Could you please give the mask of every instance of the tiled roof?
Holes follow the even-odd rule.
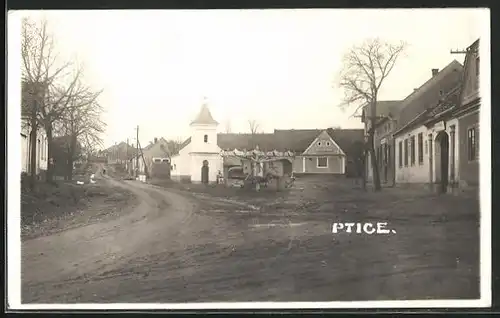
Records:
[[[169,152],[168,143],[167,145],[166,141],[158,140],[157,143],[150,144],[147,149],[143,149],[143,154],[147,157],[151,157],[149,158],[156,157],[167,157],[170,155]]]
[[[191,137],[187,138],[179,147],[179,150],[181,150],[187,146],[188,145],[189,145],[191,141]]]
[[[323,130],[321,129],[307,129],[295,130],[275,130],[273,134],[268,133],[258,134],[230,134],[222,133],[217,135],[217,143],[220,148],[224,150],[245,149],[249,150],[254,149],[257,144],[260,150],[267,151],[273,151],[271,150],[302,152],[306,149]],[[330,129],[326,131],[332,138],[348,156],[351,151],[352,145],[357,141],[364,142],[364,133],[363,129]],[[181,149],[190,144],[191,138],[189,138],[181,145]]]
[[[376,108],[376,116],[394,116],[398,113],[399,109],[400,104],[401,106],[401,101],[393,100],[379,100],[381,101],[377,101]],[[365,116],[370,116],[368,105],[363,108],[363,118],[365,118]]]
[[[274,134],[263,133],[251,134],[238,134],[234,133],[228,134],[225,133],[217,135],[217,144],[220,148],[224,150],[245,149],[249,150],[254,149],[257,144],[260,150],[270,151],[274,150],[277,146],[276,141]]]
[[[348,156],[352,154],[356,149],[356,143],[358,142],[364,143],[364,129],[328,129],[327,132],[332,138],[339,146]]]
[[[130,146],[132,145],[128,145],[128,152],[127,149],[127,143],[125,142],[120,142],[119,144],[115,145],[112,146],[104,150],[103,149],[103,153],[110,155],[118,152],[119,156],[120,157],[124,157],[121,159],[125,159],[127,152],[128,154],[129,159],[130,158],[134,157],[137,152],[137,148]]]
[[[430,109],[427,115],[427,117],[433,117],[447,110],[458,106],[460,102],[460,99],[461,85],[457,85],[455,89],[450,92],[436,107]]]
[[[402,101],[401,109],[397,117],[397,124],[396,131],[400,130],[414,120],[415,118],[428,109],[435,106],[442,98],[453,90],[460,82],[463,69],[462,65],[458,61],[454,60],[437,74],[430,79]]]
[[[198,115],[197,116],[191,123],[192,124],[199,124],[212,125],[216,125],[219,123],[218,122],[214,120],[207,105],[203,104]]]

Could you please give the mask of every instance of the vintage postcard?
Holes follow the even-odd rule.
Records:
[[[488,9],[428,9],[186,10],[12,11],[8,15],[8,309],[225,309],[490,307],[491,303],[490,15]]]

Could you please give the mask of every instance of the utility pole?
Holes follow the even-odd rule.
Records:
[[[450,50],[450,54],[465,54],[469,51],[465,50],[460,50],[456,49],[458,50]]]
[[[127,138],[126,151],[125,166],[128,172],[129,165],[128,162],[129,164],[129,159],[128,155],[129,156],[128,152],[129,148],[129,138]]]
[[[139,160],[139,125],[137,125],[136,130],[136,163],[136,177],[138,176]]]

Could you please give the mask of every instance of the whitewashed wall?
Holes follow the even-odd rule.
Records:
[[[429,182],[429,160],[428,129],[424,126],[420,126],[395,138],[396,144],[395,160],[396,178],[396,183],[425,183]],[[409,155],[404,152],[404,140],[408,138],[408,152],[410,153],[411,149],[410,144],[410,139],[413,135],[415,138],[415,164],[411,166],[411,159]],[[418,160],[419,147],[418,142],[418,134],[422,132],[423,144],[423,162],[420,164]],[[399,164],[399,153],[400,143],[401,141],[403,164],[401,168]],[[408,166],[404,165],[406,156],[408,156]]]
[[[217,144],[217,127],[214,125],[191,125],[191,143],[190,141],[191,148],[191,152],[203,152],[207,153],[214,152],[220,153],[220,149]],[[208,135],[208,139],[207,143],[204,142],[204,135]]]
[[[209,155],[205,154],[201,154],[191,153],[191,159],[190,161],[191,165],[190,169],[191,173],[191,182],[201,182],[201,170],[204,160],[208,160],[209,172],[209,182],[215,182],[217,177],[218,171],[223,172],[223,158],[218,154]]]
[[[172,165],[171,175],[174,176],[186,176],[191,175],[190,166],[191,168],[191,157],[189,154],[189,152],[191,148],[191,144],[189,144],[181,150],[177,156],[172,157],[171,163]]]
[[[430,182],[429,167],[429,149],[431,149],[429,144],[429,134],[431,134],[433,143],[432,148],[433,153],[432,182],[436,182],[440,178],[436,176],[436,165],[440,164],[436,157],[436,138],[440,130],[435,127],[428,128],[424,126],[420,126],[409,132],[396,137],[395,159],[396,179],[396,183],[426,183]],[[454,158],[455,164],[454,168],[455,176],[455,180],[459,180],[459,149],[460,143],[458,131],[458,120],[454,119],[446,121],[446,132],[448,133],[450,145],[449,151],[451,152],[452,149],[451,142],[451,126],[455,124],[455,141]],[[415,165],[411,166],[410,159],[407,167],[404,166],[404,158],[406,155],[404,152],[404,139],[408,137],[408,141],[411,136],[415,136],[416,147],[415,150]],[[423,164],[418,164],[418,133],[423,133],[423,145],[424,149],[423,154]],[[403,167],[399,167],[399,142],[402,141],[403,153]],[[451,177],[452,164],[451,161],[451,153],[448,165],[449,177]],[[410,151],[410,147],[408,147],[408,151]]]

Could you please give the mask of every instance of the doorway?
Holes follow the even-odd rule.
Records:
[[[436,178],[439,183],[441,193],[446,193],[448,185],[449,179],[449,136],[445,131],[441,131],[436,137],[436,156],[435,160],[436,168]]]
[[[207,160],[204,160],[202,165],[201,172],[201,182],[205,184],[208,184],[209,182],[209,164]]]

